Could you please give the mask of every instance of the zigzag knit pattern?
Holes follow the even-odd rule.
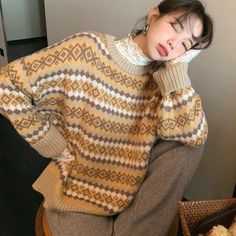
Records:
[[[103,34],[83,32],[75,35],[34,54],[20,59],[2,68],[0,72],[0,112],[10,120],[20,135],[43,156],[53,157],[52,161],[32,187],[44,195],[45,199],[44,207],[66,211],[75,211],[101,215],[112,215],[123,211],[131,202],[145,177],[150,151],[157,138],[180,141],[191,146],[203,145],[207,135],[207,126],[199,97],[191,87],[183,88],[162,97],[158,84],[152,76],[150,67],[136,67],[125,62],[115,49],[114,38]],[[69,150],[71,155],[67,159],[59,156],[66,146]]]

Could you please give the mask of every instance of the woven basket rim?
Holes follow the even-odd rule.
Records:
[[[205,218],[210,216],[218,212],[231,206],[236,206],[236,198],[227,198],[225,199],[216,199],[202,200],[196,201],[198,200],[190,201],[179,201],[178,204],[178,211],[181,225],[183,233],[184,236],[191,236],[191,233],[194,228]]]
[[[224,201],[228,202],[231,201],[229,202],[233,201],[231,202],[236,202],[236,198],[226,198],[224,199],[216,199],[200,200],[184,201],[178,201],[178,204],[184,205],[187,204],[192,204],[196,203],[199,204],[209,202],[209,203],[222,202],[226,202]]]

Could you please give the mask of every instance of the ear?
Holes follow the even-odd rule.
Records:
[[[155,18],[160,15],[160,12],[158,7],[155,7],[150,10],[147,18],[147,22],[150,23],[153,19],[157,19]]]

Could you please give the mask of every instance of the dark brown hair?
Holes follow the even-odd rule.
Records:
[[[192,49],[204,49],[210,46],[211,43],[213,38],[213,22],[210,16],[206,13],[205,8],[202,3],[198,0],[163,0],[158,6],[160,14],[160,18],[161,17],[168,14],[178,13],[182,13],[179,18],[178,20],[182,21],[187,20],[190,15],[195,15],[202,21],[203,27],[203,31],[201,36],[199,37],[193,37],[193,38],[196,42],[197,43],[193,45]],[[134,27],[131,34],[135,34],[136,35],[141,33],[143,29],[135,29]],[[144,21],[146,22],[147,18],[147,17],[143,18],[135,25],[136,27],[139,22]]]

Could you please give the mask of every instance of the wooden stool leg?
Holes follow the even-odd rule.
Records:
[[[52,236],[52,234],[50,230],[50,228],[47,222],[45,211],[43,205],[43,203],[41,203],[38,210],[36,215],[35,226],[35,230],[36,236]]]

